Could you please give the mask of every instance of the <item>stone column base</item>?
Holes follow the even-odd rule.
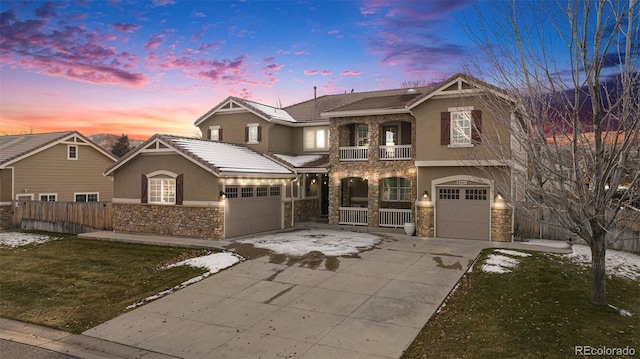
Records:
[[[511,222],[512,213],[511,209],[507,208],[491,208],[491,240],[499,242],[509,242],[511,239]]]
[[[429,201],[422,201],[420,202],[416,202],[416,235],[422,237],[434,237],[434,204]]]

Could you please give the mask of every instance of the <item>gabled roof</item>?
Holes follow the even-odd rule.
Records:
[[[220,177],[231,177],[242,176],[286,178],[295,177],[291,170],[258,152],[241,145],[168,135],[156,134],[135,150],[130,152],[113,165],[106,169],[105,175],[109,175],[133,158],[142,153],[175,153],[179,154],[208,171]]]
[[[106,151],[84,136],[76,131],[65,131],[63,132],[57,132],[34,134],[13,135],[5,136],[0,136],[0,168],[3,168],[32,155],[47,149],[62,142],[68,141],[76,138],[77,143],[86,143],[110,159],[116,161],[116,157]]]
[[[253,113],[257,116],[269,122],[277,122],[294,123],[297,121],[285,111],[281,109],[270,106],[247,100],[231,96],[226,99],[203,115],[195,121],[194,125],[197,126],[212,115],[216,113],[247,111]]]

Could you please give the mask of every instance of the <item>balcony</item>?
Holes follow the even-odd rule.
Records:
[[[380,160],[412,160],[412,145],[407,145],[380,146]]]
[[[350,146],[348,147],[339,147],[340,155],[340,161],[368,161],[368,146]]]

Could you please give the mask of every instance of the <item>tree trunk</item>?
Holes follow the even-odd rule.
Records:
[[[606,251],[605,232],[598,228],[594,233],[593,239],[590,246],[591,250],[592,258],[591,295],[591,300],[592,304],[601,305],[606,305],[606,289],[605,285],[606,281],[605,268],[605,255]]]

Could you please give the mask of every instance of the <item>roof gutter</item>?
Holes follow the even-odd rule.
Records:
[[[325,118],[328,119],[338,117],[349,117],[362,116],[377,115],[400,114],[406,114],[411,113],[409,109],[405,107],[401,108],[389,109],[369,109],[365,110],[345,111],[335,111],[325,112],[321,114],[321,118]]]

